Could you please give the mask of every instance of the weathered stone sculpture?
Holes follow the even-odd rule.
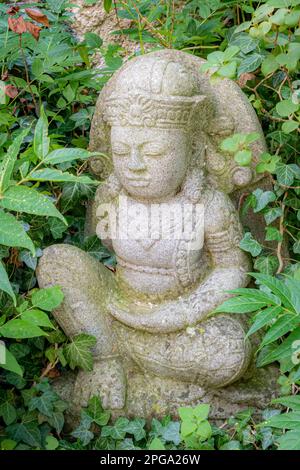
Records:
[[[114,274],[78,248],[66,245],[54,245],[46,249],[39,265],[38,278],[41,287],[60,284],[65,294],[63,305],[54,313],[58,322],[69,337],[85,331],[97,337],[93,372],[79,372],[70,392],[70,399],[77,405],[84,405],[91,395],[100,395],[104,407],[132,415],[151,416],[166,412],[175,413],[178,405],[192,405],[202,400],[214,404],[216,417],[226,416],[240,404],[251,404],[251,398],[258,407],[266,393],[256,381],[256,390],[252,393],[250,377],[251,346],[245,335],[244,325],[238,316],[212,315],[214,309],[229,296],[228,290],[246,286],[251,263],[239,246],[242,230],[237,211],[228,194],[254,182],[252,168],[237,166],[232,157],[220,153],[219,144],[223,138],[236,132],[261,132],[256,116],[242,93],[234,83],[226,80],[211,84],[208,77],[199,71],[202,60],[178,51],[159,51],[131,60],[112,78],[99,97],[91,131],[91,148],[112,156],[112,165],[103,167],[107,160],[95,160],[90,163],[95,172],[109,174],[107,181],[99,186],[94,206],[98,235],[116,254],[118,272]],[[255,157],[264,149],[263,134],[253,147]],[[168,229],[161,229],[168,214],[172,212]],[[246,373],[248,381],[234,385]],[[183,221],[183,230],[178,230],[178,223]]]

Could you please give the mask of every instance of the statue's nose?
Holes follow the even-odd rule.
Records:
[[[143,158],[141,154],[137,148],[133,148],[131,152],[130,161],[128,166],[130,170],[135,171],[142,171],[146,169],[146,166]]]

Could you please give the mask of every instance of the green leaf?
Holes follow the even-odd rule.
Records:
[[[255,214],[256,213],[260,211],[266,207],[269,203],[274,201],[276,200],[276,196],[274,192],[270,191],[263,191],[263,190],[259,188],[252,192],[253,193],[256,199],[256,205],[254,209]]]
[[[297,129],[298,129],[299,125],[299,122],[292,120],[288,120],[290,121],[287,121],[282,124],[282,128],[283,132],[288,134],[292,132]]]
[[[257,313],[254,317],[254,322],[247,333],[246,337],[248,337],[253,334],[260,329],[264,327],[282,312],[282,308],[279,306],[274,306],[267,308]]]
[[[31,128],[27,128],[20,133],[14,140],[8,149],[6,154],[4,157],[0,166],[0,195],[9,186],[10,182],[12,176],[15,163],[22,143],[25,137]]]
[[[267,345],[275,341],[279,338],[286,334],[287,332],[291,331],[297,327],[300,323],[300,315],[286,314],[280,317],[269,330],[264,337],[260,345],[262,347]]]
[[[239,76],[244,73],[248,73],[256,70],[260,65],[262,61],[262,57],[260,54],[256,53],[252,53],[252,54],[247,55],[242,61],[238,68],[238,76]]]
[[[46,450],[54,450],[58,448],[59,446],[59,442],[54,436],[50,435],[49,434],[46,438],[46,444],[45,446]]]
[[[193,413],[197,420],[205,420],[208,418],[210,409],[210,406],[211,405],[203,403],[205,404],[200,404],[193,408]]]
[[[277,208],[272,208],[265,212],[264,215],[265,220],[268,225],[278,218],[279,217],[283,215],[283,212],[281,207],[275,207]]]
[[[294,172],[290,165],[282,164],[281,164],[277,166],[276,170],[276,174],[278,183],[284,186],[290,186],[293,184],[294,178]]]
[[[104,8],[104,10],[107,12],[105,13],[109,13],[112,7],[112,0],[104,0],[103,4]]]
[[[86,184],[94,184],[98,185],[100,181],[94,180],[87,176],[76,176],[72,174],[67,172],[63,172],[59,170],[49,168],[45,168],[47,169],[38,170],[31,173],[27,176],[28,180],[41,181],[65,182],[72,182]]]
[[[266,233],[265,240],[268,241],[282,241],[283,237],[283,236],[277,228],[275,227],[269,226],[271,227],[266,227]]]
[[[84,34],[85,41],[88,46],[94,49],[99,48],[102,46],[103,42],[101,38],[98,34],[90,32],[88,32]]]
[[[8,401],[7,401],[0,405],[0,417],[1,415],[4,421],[7,426],[11,424],[16,420],[17,416],[16,410],[14,406]]]
[[[260,358],[257,362],[258,367],[262,367],[266,365],[279,360],[282,361],[286,360],[291,359],[293,351],[292,350],[292,346],[294,342],[300,340],[300,327],[295,330],[276,348],[269,351]]]
[[[250,295],[248,296],[245,295],[241,296],[232,297],[216,308],[215,313],[240,313],[240,314],[253,312],[258,310],[266,306],[266,302],[255,298]]]
[[[282,117],[287,117],[296,112],[299,108],[299,104],[297,104],[293,103],[291,99],[285,99],[276,104],[276,109],[277,113]]]
[[[41,396],[33,397],[31,399],[28,406],[30,411],[37,410],[42,414],[46,416],[51,417],[53,413],[54,405],[55,401],[57,401],[57,394],[50,390],[46,390]]]
[[[123,428],[125,429],[128,434],[132,434],[133,435],[135,440],[138,441],[142,440],[146,437],[146,433],[144,428],[146,423],[145,419],[140,418],[136,418],[132,420]]]
[[[4,291],[5,292],[12,297],[14,304],[15,306],[16,304],[16,298],[12,288],[6,271],[4,266],[2,262],[0,260],[0,290]]]
[[[273,55],[269,54],[263,61],[261,66],[261,70],[264,76],[268,75],[276,71],[279,67],[279,65],[276,59]]]
[[[8,338],[23,339],[36,337],[43,336],[47,336],[47,333],[37,326],[27,321],[20,319],[13,319],[4,324],[0,329],[0,334],[5,337]]]
[[[160,439],[156,437],[151,442],[148,448],[150,450],[156,451],[157,450],[165,450],[165,446],[164,445]]]
[[[185,420],[181,424],[181,434],[182,438],[184,438],[192,434],[196,431],[197,427],[196,423]]]
[[[218,71],[218,75],[225,78],[235,78],[236,73],[237,65],[236,61],[234,61],[220,67]]]
[[[250,232],[246,232],[242,240],[241,240],[239,245],[241,249],[245,251],[250,252],[252,256],[257,256],[261,253],[262,249],[262,247],[258,241],[254,239],[251,233]]]
[[[295,312],[295,308],[293,304],[291,293],[284,283],[275,277],[268,275],[260,273],[252,273],[250,274],[262,284],[268,287],[274,294],[280,298],[282,302],[285,306]]]
[[[31,447],[36,448],[42,448],[42,438],[40,430],[36,421],[32,421],[30,422],[24,422],[17,424],[13,424],[7,427],[6,431],[11,438],[18,442],[22,441],[23,442]]]
[[[279,265],[278,258],[272,255],[267,255],[269,256],[260,256],[256,258],[254,264],[254,268],[258,271],[265,274],[272,275],[277,271]]]
[[[299,430],[294,431],[294,430],[287,432],[277,440],[277,441],[279,445],[278,450],[300,450],[300,434]]]
[[[288,408],[290,408],[293,410],[300,411],[300,396],[298,395],[292,395],[290,396],[286,396],[277,398],[272,400],[272,403],[275,404],[280,404]]]
[[[7,209],[19,212],[23,212],[36,215],[43,216],[47,216],[59,218],[61,220],[67,225],[66,221],[62,214],[58,211],[51,200],[47,197],[37,191],[37,190],[29,188],[25,186],[12,186],[4,193],[4,197],[0,201],[1,206]]]
[[[300,412],[295,411],[295,412],[284,413],[279,415],[275,415],[273,416],[269,419],[264,422],[264,426],[273,427],[280,429],[283,429],[298,430],[298,431],[300,435]]]
[[[4,355],[5,353],[5,363],[0,363],[0,367],[11,372],[13,372],[21,377],[23,376],[23,371],[14,355],[4,346],[5,350]]]
[[[55,327],[51,322],[48,317],[46,313],[36,309],[30,309],[22,313],[21,318],[23,320],[27,321],[31,323],[39,326],[48,328],[55,329]]]
[[[55,286],[47,288],[41,289],[34,292],[31,299],[33,306],[47,311],[51,311],[57,308],[61,303],[63,301],[64,295],[59,286]]]
[[[72,161],[79,159],[83,160],[89,158],[90,154],[87,150],[78,148],[61,148],[53,151],[48,154],[44,161],[45,164],[49,164],[53,165]]]
[[[32,254],[35,255],[35,248],[31,240],[24,230],[23,226],[13,215],[0,210],[0,244],[12,247],[21,247],[26,248],[31,251]]]
[[[42,160],[46,157],[49,151],[50,142],[50,138],[48,136],[48,123],[46,115],[43,106],[41,106],[40,111],[40,116],[37,122],[35,129],[33,146],[34,152],[39,159]]]
[[[96,344],[96,338],[90,335],[84,334],[79,334],[72,339],[72,342],[65,347],[64,352],[66,358],[72,370],[77,366],[81,368],[86,371],[91,371],[93,367],[93,358],[91,350]]]
[[[234,160],[241,166],[246,166],[250,164],[251,162],[252,157],[252,153],[251,150],[244,149],[237,152],[234,156]]]
[[[100,426],[106,426],[110,418],[110,412],[108,411],[104,411],[101,405],[100,400],[98,397],[94,396],[89,401],[87,410],[85,410],[86,414],[95,422]]]

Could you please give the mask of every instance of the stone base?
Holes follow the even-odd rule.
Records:
[[[143,375],[135,370],[129,370],[127,376],[127,392],[126,407],[120,410],[112,410],[112,418],[115,419],[119,416],[136,417],[142,417],[149,421],[154,417],[158,419],[169,414],[173,419],[178,419],[178,408],[182,406],[195,406],[201,403],[207,403],[211,405],[210,418],[213,422],[218,423],[222,422],[241,411],[250,408],[254,408],[254,416],[259,417],[266,408],[270,406],[270,401],[278,395],[277,379],[279,374],[277,367],[271,366],[263,369],[250,369],[248,376],[233,384],[224,388],[206,391],[197,385],[180,382],[151,375]],[[74,373],[68,373],[54,382],[54,387],[63,399],[72,404],[67,420],[69,424],[73,426],[77,423],[81,407],[87,404],[75,402],[72,398],[76,377]]]

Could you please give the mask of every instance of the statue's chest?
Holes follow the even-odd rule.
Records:
[[[181,242],[184,240],[190,241],[197,224],[196,213],[192,205],[188,208],[184,208],[182,203],[164,204],[144,204],[136,203],[127,198],[117,205],[114,206],[116,224],[113,228],[112,241],[114,250],[118,258],[137,265],[143,265],[155,267],[161,267],[169,269],[174,266],[176,255]],[[200,249],[192,250],[199,253]],[[185,256],[190,256],[187,252]]]

